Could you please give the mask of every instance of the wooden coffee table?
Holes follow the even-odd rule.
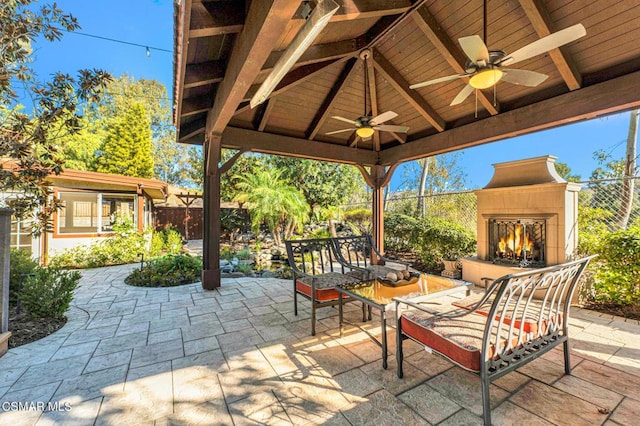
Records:
[[[428,274],[422,274],[403,285],[397,285],[377,279],[336,286],[337,292],[341,295],[345,295],[361,301],[370,307],[380,311],[381,323],[381,341],[374,339],[382,350],[383,369],[387,369],[387,322],[386,312],[393,307],[393,298],[406,298],[419,303],[427,301],[450,294],[469,294],[472,283],[450,278]],[[339,312],[340,332],[342,336],[343,316],[343,297],[340,297]]]

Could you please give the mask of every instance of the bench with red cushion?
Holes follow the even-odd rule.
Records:
[[[489,383],[531,361],[560,344],[564,344],[565,372],[570,375],[570,363],[568,341],[568,322],[571,299],[582,273],[593,256],[564,264],[507,275],[494,281],[487,293],[473,296],[443,307],[425,306],[407,299],[396,299],[397,327],[397,354],[398,378],[403,376],[403,354],[402,341],[411,339],[440,354],[464,368],[480,375],[482,386],[483,418],[485,424],[490,424]]]

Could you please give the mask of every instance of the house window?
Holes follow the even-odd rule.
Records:
[[[113,222],[117,214],[129,216],[136,224],[136,196],[127,194],[92,193],[72,192],[60,192],[59,197],[65,206],[58,213],[58,233],[63,234],[79,234],[113,232]]]
[[[32,247],[31,220],[18,219],[17,217],[13,216],[11,217],[10,234],[10,248],[24,249],[30,252],[32,251]]]

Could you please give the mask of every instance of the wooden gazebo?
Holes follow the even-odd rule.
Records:
[[[317,8],[318,1],[290,0],[180,0],[175,7],[175,65],[174,110],[179,142],[204,146],[206,169],[205,187],[204,288],[219,287],[219,179],[232,163],[220,164],[220,148],[258,152],[344,163],[357,166],[373,190],[374,238],[382,248],[382,192],[396,166],[402,162],[495,141],[577,121],[634,108],[640,104],[640,4],[637,0],[605,1],[538,0],[334,0],[338,7],[323,29],[291,67],[282,67],[280,59],[308,22],[304,19]],[[561,47],[518,62],[513,68],[545,74],[549,77],[533,88],[502,81],[489,89],[477,90],[462,102],[452,106],[451,102],[470,80],[467,76],[413,90],[411,84],[470,71],[466,56],[458,39],[478,34],[490,50],[502,50],[508,54],[543,37],[578,24],[583,24],[587,34]],[[376,132],[365,141],[353,132],[326,134],[351,125],[331,117],[376,116],[390,110],[399,115],[385,124],[410,127],[408,132]],[[265,101],[252,108],[249,101],[260,96],[260,85],[279,71],[284,76],[267,95]],[[565,141],[580,149],[579,141]]]

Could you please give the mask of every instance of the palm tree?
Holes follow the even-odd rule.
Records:
[[[302,192],[287,183],[281,178],[282,172],[274,169],[258,169],[251,175],[236,175],[232,178],[238,181],[237,187],[241,192],[233,199],[238,202],[247,203],[254,232],[258,231],[260,226],[264,223],[273,235],[275,244],[281,245],[282,241],[281,234],[287,239],[308,219],[310,208]]]

